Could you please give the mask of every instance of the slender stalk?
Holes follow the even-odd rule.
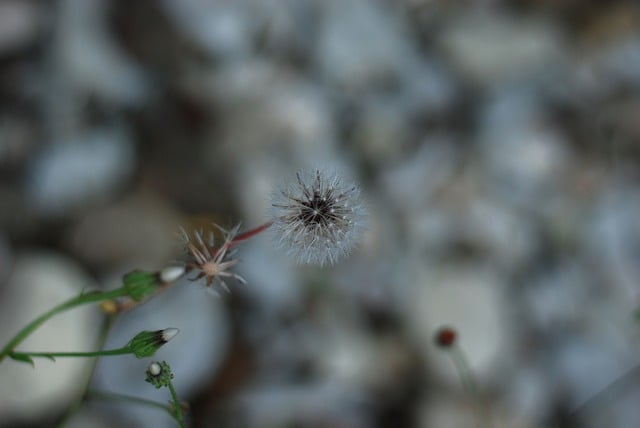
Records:
[[[84,386],[82,393],[76,397],[58,423],[56,428],[64,428],[67,424],[77,412],[82,404],[85,400],[88,393],[90,382],[91,382],[97,361],[97,359],[93,359],[90,364],[89,368],[86,370],[85,378],[83,382]],[[102,349],[106,341],[107,336],[115,319],[115,315],[105,316],[104,318],[95,347],[98,349]]]
[[[134,396],[92,389],[88,389],[86,396],[87,399],[99,399],[115,401],[120,401],[154,407],[162,410],[166,412],[177,421],[177,417],[167,405],[163,403],[155,401]]]
[[[478,418],[478,424],[479,428],[489,428],[493,426],[489,412],[489,410],[481,395],[473,373],[468,363],[463,351],[459,347],[454,345],[447,352],[451,359],[461,380],[463,387],[472,398],[476,404],[476,410]]]
[[[229,249],[252,237],[264,231],[270,227],[273,223],[273,221],[270,221],[237,235],[230,244]]]
[[[161,293],[167,290],[176,283],[167,283],[157,287],[152,296],[151,296],[143,301],[136,301],[130,298],[126,298],[119,302],[118,303],[118,312],[123,313],[129,311],[147,302],[153,297],[155,297]]]
[[[85,352],[12,352],[8,355],[18,357],[43,357],[47,358],[66,357],[94,357],[109,356],[129,354],[132,353],[132,349],[129,347],[117,348],[119,349],[97,351]]]
[[[58,305],[43,314],[34,320],[17,333],[4,347],[0,352],[0,362],[7,356],[12,353],[16,347],[45,322],[55,315],[75,307],[82,305],[120,297],[128,293],[123,287],[115,290],[104,292],[94,292],[86,294],[82,294]]]
[[[462,351],[459,347],[455,346],[451,348],[449,355],[454,364],[464,387],[470,395],[474,396],[478,396],[478,389],[476,384],[475,379],[470,368]]]
[[[176,420],[181,428],[186,428],[183,416],[182,407],[174,387],[171,381],[168,385],[170,390],[173,401],[174,412],[175,412],[174,416]]]

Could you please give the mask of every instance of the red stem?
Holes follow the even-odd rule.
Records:
[[[270,227],[273,223],[273,221],[270,221],[240,234],[236,236],[230,244],[229,249],[252,237],[262,232]]]

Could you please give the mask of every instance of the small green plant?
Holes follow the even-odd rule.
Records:
[[[173,375],[169,365],[164,361],[160,363],[154,361],[148,366],[146,380],[158,389],[166,386],[170,391],[172,399],[172,403],[167,409],[171,416],[175,419],[179,426],[183,428],[185,427],[183,415],[183,405],[178,398],[176,391],[172,383]]]
[[[32,356],[42,357],[81,356],[120,355],[126,353],[123,347],[118,353],[104,354],[105,351],[97,351],[88,355],[75,355],[79,353],[67,353],[72,355],[59,355],[62,353],[18,352],[14,349],[39,327],[52,317],[66,311],[83,305],[114,300],[118,298],[128,298],[135,302],[139,302],[149,297],[168,284],[163,282],[162,274],[147,272],[132,272],[124,277],[122,287],[111,291],[83,293],[56,306],[31,322],[16,334],[0,351],[0,363],[7,357],[16,360],[33,364]]]
[[[33,357],[41,357],[48,358],[55,362],[55,357],[94,357],[120,355],[131,354],[139,358],[151,357],[159,348],[170,340],[179,331],[173,327],[168,329],[150,332],[151,331],[143,331],[138,334],[128,343],[124,346],[116,349],[85,352],[18,352],[14,351],[9,354],[9,357],[17,361],[26,362],[34,366]]]
[[[459,377],[465,392],[469,395],[470,399],[474,402],[478,428],[490,428],[493,426],[488,408],[481,395],[474,375],[468,363],[467,358],[463,350],[457,345],[458,335],[456,330],[449,326],[443,326],[438,329],[435,336],[435,344],[446,353],[452,362]]]
[[[181,236],[187,252],[187,260],[158,271],[134,271],[124,275],[122,286],[116,290],[84,292],[56,306],[36,318],[24,327],[0,349],[0,363],[8,358],[18,362],[30,364],[35,367],[35,358],[94,358],[130,354],[138,358],[149,358],[179,332],[174,327],[156,331],[142,331],[118,349],[102,349],[112,322],[119,313],[130,310],[152,298],[184,278],[202,283],[211,290],[216,284],[228,292],[227,280],[246,282],[241,276],[231,270],[239,261],[233,255],[235,247],[274,226],[276,242],[281,249],[295,258],[299,263],[332,264],[348,254],[360,236],[364,212],[356,186],[345,185],[335,173],[329,174],[317,169],[310,173],[296,173],[297,182],[273,194],[273,219],[257,227],[241,233],[239,226],[227,230],[214,225],[222,234],[222,243],[216,244],[213,231],[206,234],[201,230],[190,233],[181,228]],[[20,351],[16,348],[28,337],[49,319],[63,312],[82,306],[99,303],[106,316],[97,349],[92,351]],[[184,409],[189,408],[181,403],[171,382],[173,375],[167,362],[152,362],[147,369],[147,381],[157,388],[168,387],[173,401],[170,406],[150,400],[116,393],[93,390],[88,388],[93,368],[88,375],[86,391],[70,407],[60,423],[62,425],[71,418],[85,399],[119,400],[166,410],[180,427],[185,427]]]

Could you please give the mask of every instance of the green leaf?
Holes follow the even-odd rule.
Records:
[[[31,364],[31,366],[35,368],[35,364],[33,359],[29,356],[24,354],[18,354],[10,353],[9,356],[12,359],[16,361]]]

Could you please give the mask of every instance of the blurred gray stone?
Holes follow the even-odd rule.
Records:
[[[523,297],[529,310],[527,319],[533,325],[542,330],[549,331],[560,328],[581,328],[588,313],[583,309],[590,304],[590,296],[593,291],[593,281],[589,278],[581,265],[577,262],[569,262],[562,263],[549,272],[541,272],[539,277],[523,290]]]
[[[9,242],[5,234],[0,230],[0,295],[7,279],[12,269],[13,263],[13,251]]]
[[[426,401],[419,407],[418,412],[419,427],[424,428],[430,427],[447,428],[472,427],[477,424],[477,416],[473,411],[472,405],[463,399],[438,394],[434,399]]]
[[[623,309],[630,312],[639,304],[640,294],[637,279],[640,274],[637,249],[640,248],[640,225],[637,214],[640,207],[640,193],[637,186],[621,185],[615,182],[604,185],[602,190],[585,225],[584,245],[583,249],[591,264],[597,268],[598,277],[611,289],[625,298]]]
[[[114,424],[109,421],[105,415],[95,411],[95,409],[90,405],[81,406],[81,407],[68,422],[64,425],[70,428],[84,428],[88,427],[97,428],[113,428]],[[121,419],[120,418],[119,423],[126,422]]]
[[[33,123],[28,119],[14,115],[0,115],[0,167],[20,167],[34,152],[37,146],[36,141],[37,135]]]
[[[273,244],[270,239],[269,232],[267,232],[254,238],[242,246],[242,256],[243,262],[239,270],[248,283],[245,287],[247,292],[260,302],[264,311],[269,314],[275,314],[284,308],[295,309],[302,305],[303,291],[300,287],[301,275],[294,262],[285,255],[273,250]]]
[[[0,343],[4,344],[28,323],[56,305],[90,289],[95,283],[74,261],[53,253],[30,253],[18,255],[7,283],[1,290],[0,311]],[[28,364],[5,360],[0,366],[0,420],[9,421],[13,418],[36,423],[42,418],[61,411],[81,394],[84,387],[82,383],[83,375],[91,363],[86,359],[60,358],[53,362],[45,358],[35,358],[35,369]],[[96,344],[99,328],[99,310],[94,306],[85,306],[67,311],[50,319],[18,346],[17,350],[41,352],[89,351]]]
[[[126,191],[135,166],[133,141],[118,125],[124,123],[146,141],[137,148],[145,188],[158,184],[156,173],[174,189],[200,180],[206,186],[179,196],[185,207],[209,207],[208,198],[222,198],[225,209],[248,229],[268,220],[269,193],[299,168],[331,163],[359,175],[371,216],[362,244],[346,262],[325,270],[298,266],[273,250],[268,231],[239,246],[237,271],[250,282],[232,286],[234,330],[250,345],[239,353],[254,364],[245,384],[193,415],[207,415],[195,424],[238,425],[375,426],[381,413],[398,411],[395,391],[420,386],[414,402],[402,402],[423,426],[470,426],[479,422],[449,359],[433,345],[433,334],[444,322],[453,326],[487,397],[496,426],[527,428],[547,425],[557,410],[582,403],[637,362],[638,326],[631,314],[640,305],[637,264],[639,199],[637,169],[639,55],[638,8],[629,1],[580,8],[579,2],[530,1],[516,10],[497,0],[467,2],[334,0],[164,0],[149,10],[154,19],[132,19],[128,2],[66,0],[51,5],[56,22],[41,14],[47,6],[14,0],[0,4],[0,56],[8,58],[8,73],[0,73],[4,113],[0,126],[0,178],[10,178],[0,188],[0,257],[37,240],[64,247],[102,275],[105,268],[119,276],[131,267],[161,268],[170,256],[177,215],[167,201]],[[202,297],[207,291],[185,281],[122,319],[108,345],[120,346],[141,328],[180,327],[182,332],[158,355],[173,364],[183,399],[213,377],[225,352],[229,325],[220,301]],[[155,391],[143,381],[146,362],[123,357],[108,360],[98,380],[103,387],[166,401],[166,391]],[[585,426],[636,426],[638,380],[631,376],[625,389],[586,411]],[[116,422],[155,426],[173,422],[161,412],[147,415],[118,405]],[[117,409],[89,402],[87,425]],[[59,233],[36,236],[49,219],[71,226]],[[43,25],[52,24],[52,44],[40,40]],[[15,185],[28,161],[27,186]],[[123,201],[107,205],[117,194]]]
[[[302,420],[317,426],[343,426],[353,428],[362,428],[371,426],[372,421],[365,410],[366,397],[342,385],[329,382],[318,382],[310,385],[273,385],[267,384],[252,388],[244,392],[239,400],[237,414],[241,414],[245,426],[257,426],[274,427],[290,425]]]
[[[4,1],[0,3],[0,56],[18,52],[37,40],[38,37],[42,35],[44,27],[43,10],[42,5],[36,2],[14,1]]]
[[[109,2],[104,0],[64,0],[57,3],[56,20],[42,75],[33,75],[31,87],[27,88],[37,100],[44,115],[43,121],[50,138],[56,140],[65,140],[86,128],[87,108],[89,102],[96,102],[99,106],[138,107],[148,99],[152,87],[149,77],[118,43],[109,30],[108,14]]]
[[[447,356],[434,342],[434,334],[441,326],[450,326],[458,332],[457,344],[463,349],[469,364],[480,383],[489,382],[495,371],[509,359],[509,349],[514,345],[508,317],[509,311],[504,293],[505,285],[500,277],[489,269],[478,266],[448,266],[440,268],[424,265],[415,260],[409,267],[413,274],[404,296],[410,331],[416,342],[420,344],[426,362],[438,378],[450,385],[459,385],[460,380]]]
[[[398,16],[394,16],[394,10],[382,3],[359,0],[331,0],[323,3],[323,16],[316,55],[318,66],[327,80],[342,89],[358,92],[380,86],[384,87],[399,81],[408,68],[414,67],[417,61],[416,52]]]
[[[119,267],[125,270],[137,269],[158,270],[174,259],[181,251],[177,235],[181,218],[168,203],[157,196],[149,194],[135,194],[118,203],[90,211],[72,226],[66,238],[66,245],[78,258],[95,267]]]
[[[312,57],[322,15],[323,2],[318,2],[314,0],[255,0],[261,6],[264,19],[262,33],[260,37],[264,39],[264,51],[275,59],[290,63],[294,66],[306,66]]]
[[[261,17],[259,3],[251,0],[224,0],[218,1],[186,0],[179,3],[170,0],[161,2],[167,13],[167,17],[177,26],[182,33],[206,51],[227,61],[238,60],[248,57],[251,52],[253,37],[256,31],[259,20],[257,16]]]
[[[354,140],[363,156],[376,165],[384,164],[402,157],[408,148],[411,136],[407,118],[403,115],[403,111],[395,105],[381,101],[373,101],[364,105],[354,129]]]
[[[564,40],[557,28],[549,21],[517,18],[502,12],[486,12],[472,11],[458,16],[449,21],[439,39],[440,45],[455,67],[470,81],[480,85],[501,85],[509,81],[529,79],[537,75],[549,73],[563,66],[567,54],[563,48]]]
[[[382,184],[386,196],[390,201],[395,210],[409,216],[424,209],[438,191],[442,189],[454,174],[459,162],[459,156],[450,139],[445,136],[440,137],[433,137],[425,141],[411,154],[405,153],[405,158],[388,167],[381,175]]]
[[[637,35],[634,37],[629,37],[618,41],[607,49],[602,51],[599,60],[595,65],[602,74],[609,76],[617,83],[628,84],[636,88],[640,87],[640,39]]]
[[[545,423],[552,416],[554,401],[558,398],[554,395],[560,393],[560,386],[553,378],[547,367],[542,367],[548,362],[542,357],[542,363],[536,364],[535,358],[523,359],[516,363],[515,367],[508,367],[508,376],[502,375],[499,380],[504,384],[502,388],[501,407],[505,407],[511,411],[518,420],[535,427]]]
[[[409,371],[413,369],[411,362],[411,355],[408,351],[409,347],[398,338],[388,337],[382,340],[370,335],[368,331],[352,323],[347,314],[334,313],[325,315],[334,318],[322,320],[324,328],[315,342],[313,355],[322,355],[317,362],[319,371],[324,379],[344,384],[346,388],[357,388],[363,391],[388,391],[396,388],[403,389],[398,384],[401,380],[411,376]]]
[[[60,85],[58,96],[71,96],[83,97],[72,101],[84,104],[87,95],[93,94],[104,100],[125,105],[139,105],[146,97],[150,89],[148,77],[117,43],[108,31],[107,10],[110,2],[103,0],[64,0],[60,5],[59,18],[60,22],[56,29],[53,60],[58,74],[54,85]],[[59,105],[64,106],[68,100],[58,98]],[[53,109],[56,109],[56,100],[51,100]],[[73,108],[84,108],[83,104]],[[74,112],[80,116],[80,109]]]
[[[485,167],[493,189],[497,194],[518,206],[536,211],[542,202],[555,194],[566,178],[567,166],[572,162],[572,153],[563,135],[546,121],[539,100],[533,91],[527,88],[515,91],[497,92],[483,115],[480,137],[480,160],[486,163]]]
[[[266,160],[290,164],[294,170],[310,160],[317,164],[335,158],[336,132],[329,100],[321,87],[313,82],[263,60],[253,60],[230,65],[221,69],[213,76],[191,76],[186,83],[188,90],[223,112],[221,129],[213,130],[210,147],[206,154],[214,168],[219,168],[237,163],[245,165]]]
[[[540,243],[536,228],[525,218],[502,201],[489,198],[477,197],[464,209],[457,227],[457,240],[466,244],[478,251],[478,256],[485,259],[506,272],[517,272],[520,268],[525,268],[539,247]]]
[[[29,204],[40,216],[65,216],[94,203],[107,200],[122,186],[133,172],[134,164],[134,153],[131,141],[126,133],[117,129],[104,129],[78,135],[70,141],[52,144],[42,151],[32,164],[26,191]]]
[[[634,102],[633,96],[629,101],[620,91],[627,94],[624,88],[633,88],[637,89],[640,85],[640,37],[632,33],[628,35],[613,35],[608,43],[594,43],[579,51],[574,59],[569,63],[564,75],[555,80],[548,81],[548,90],[564,103],[580,110],[581,114],[594,121],[611,120],[608,116],[615,113],[610,111],[609,105],[612,101],[614,105],[624,102]],[[621,110],[618,114],[624,114],[629,113]],[[616,31],[624,30],[621,25]]]
[[[569,404],[572,409],[577,409],[588,412],[589,409],[584,407],[588,401],[604,390],[607,386],[637,365],[637,360],[631,351],[623,349],[629,344],[624,344],[615,337],[609,338],[602,335],[588,334],[577,335],[564,342],[555,356],[552,372],[569,394]]]

